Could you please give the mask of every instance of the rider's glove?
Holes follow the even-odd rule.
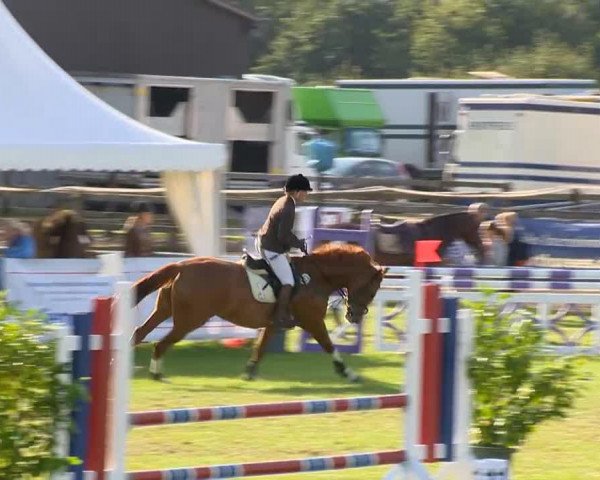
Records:
[[[307,243],[306,239],[302,239],[301,242],[300,251],[306,255],[308,255],[308,250]]]

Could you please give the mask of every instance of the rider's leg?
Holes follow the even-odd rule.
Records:
[[[282,285],[277,300],[274,318],[274,325],[285,328],[293,328],[294,325],[289,310],[291,297],[294,284],[294,279],[291,267],[285,255],[265,251],[265,258],[280,281]]]
[[[273,323],[277,326],[283,328],[294,328],[294,324],[290,312],[290,303],[293,286],[291,285],[283,285],[280,290],[277,301]]]

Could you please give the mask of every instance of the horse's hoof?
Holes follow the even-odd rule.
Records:
[[[152,380],[159,381],[164,381],[164,375],[161,373],[150,373],[150,376]]]
[[[251,381],[256,379],[258,370],[257,366],[257,362],[249,361],[246,366],[244,374],[242,376],[243,379],[247,381]]]
[[[351,383],[360,383],[362,382],[362,378],[361,376],[357,374],[353,374],[348,377],[348,381]]]

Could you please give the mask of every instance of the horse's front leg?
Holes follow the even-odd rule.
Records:
[[[339,352],[335,349],[325,325],[324,318],[310,323],[303,322],[302,326],[306,331],[310,333],[319,344],[325,352],[331,354],[334,369],[337,374],[351,382],[356,382],[360,380],[360,376],[349,367],[345,363]]]
[[[250,358],[246,365],[245,373],[243,377],[246,380],[253,380],[256,378],[258,371],[258,365],[264,354],[266,346],[275,329],[274,324],[270,324],[261,330],[259,336],[254,344],[252,353]]]

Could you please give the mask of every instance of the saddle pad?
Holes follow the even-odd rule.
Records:
[[[269,284],[264,278],[253,271],[246,269],[245,268],[249,282],[253,296],[258,302],[263,303],[276,303],[276,298],[273,289]]]

